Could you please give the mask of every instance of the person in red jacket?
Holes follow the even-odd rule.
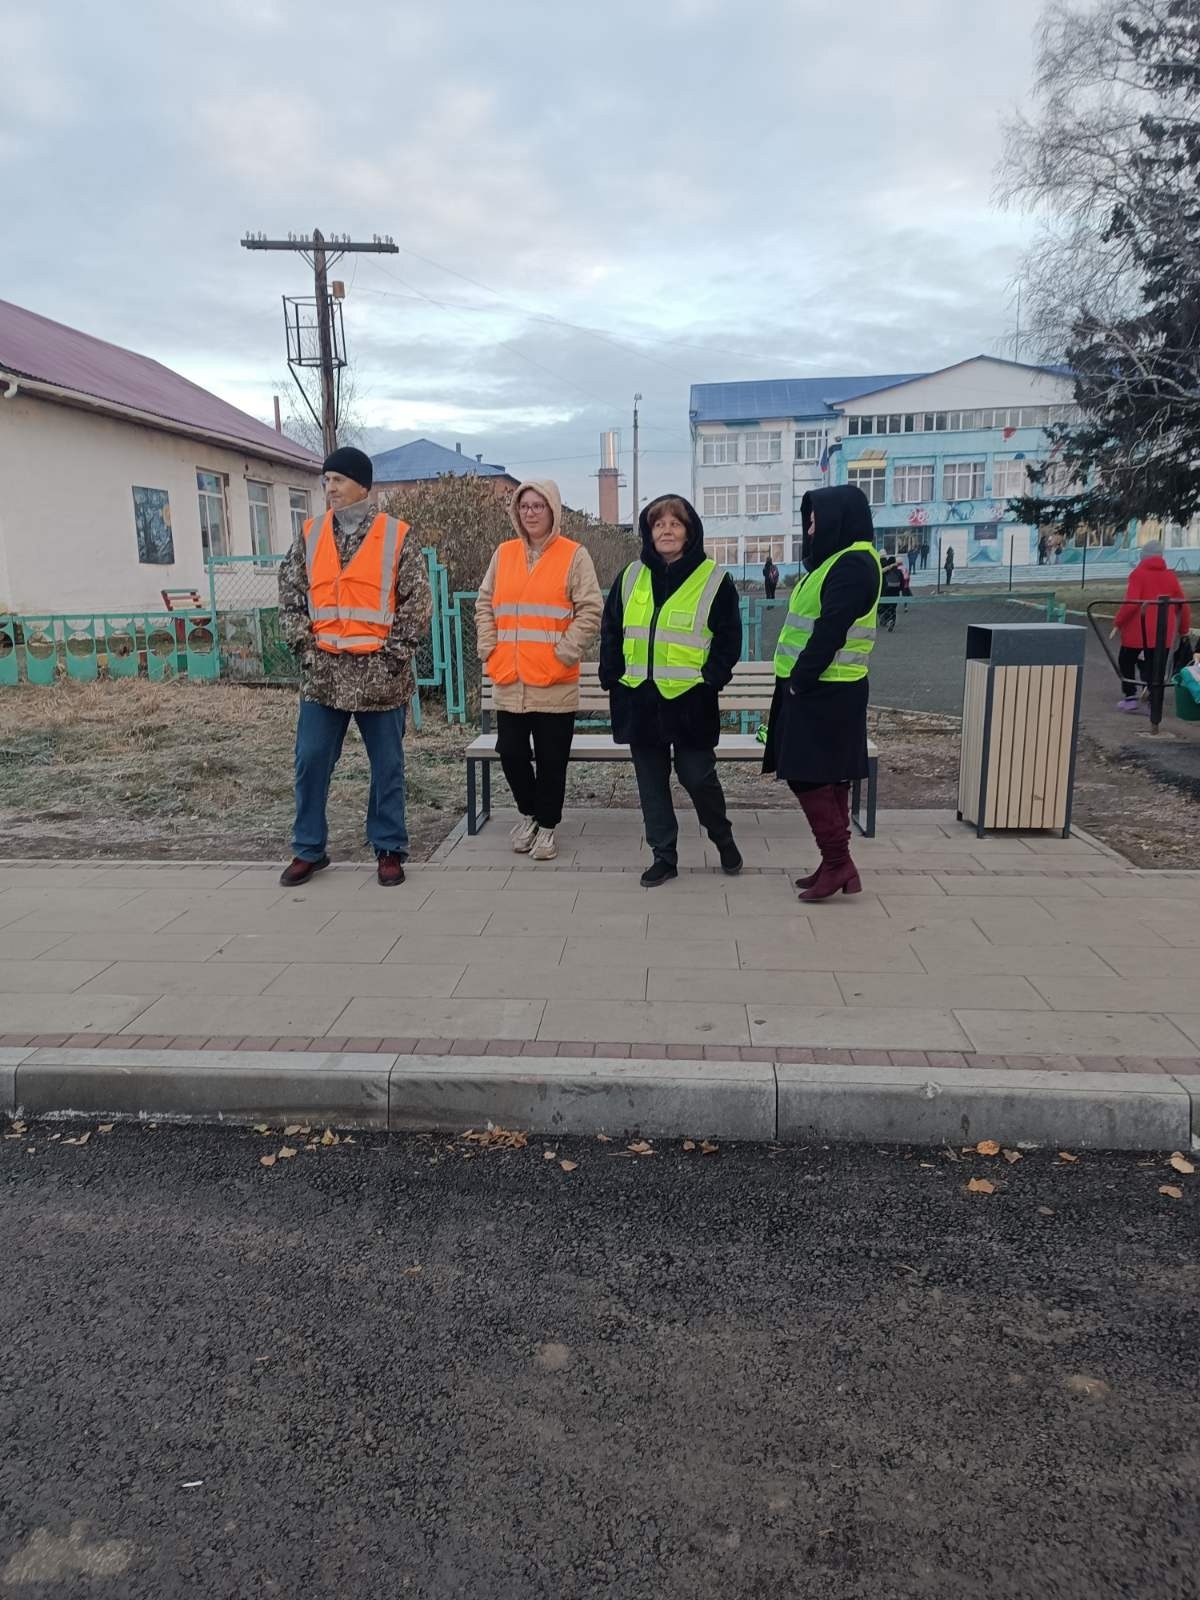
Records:
[[[1133,713],[1140,710],[1135,673],[1140,671],[1143,680],[1148,682],[1150,666],[1157,638],[1159,607],[1142,603],[1164,598],[1180,600],[1183,605],[1166,607],[1167,649],[1173,650],[1178,641],[1191,632],[1191,612],[1178,578],[1164,561],[1161,541],[1151,540],[1142,546],[1142,558],[1130,574],[1125,599],[1116,614],[1110,637],[1121,636],[1118,658],[1122,695],[1116,709]]]

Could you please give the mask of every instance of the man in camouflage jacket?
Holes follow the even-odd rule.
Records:
[[[332,652],[317,647],[310,617],[305,535],[301,532],[279,569],[280,628],[298,660],[302,677],[296,743],[296,820],[293,838],[294,857],[279,881],[289,887],[302,883],[328,863],[326,807],[329,786],[351,717],[356,721],[370,760],[372,779],[367,821],[368,838],[377,855],[379,883],[388,886],[403,882],[409,843],[405,817],[404,736],[407,707],[415,688],[413,658],[428,636],[433,600],[419,538],[410,530],[402,545],[396,576],[393,622],[381,648],[367,653]],[[333,520],[333,539],[343,569],[362,545],[376,514],[367,497],[374,477],[370,458],[360,451],[342,447],[324,461],[324,485]]]

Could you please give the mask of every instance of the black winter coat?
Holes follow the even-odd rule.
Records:
[[[625,670],[622,589],[623,571],[612,584],[606,603],[601,630],[599,673],[600,686],[609,692],[613,738],[618,744],[713,749],[720,738],[719,692],[729,682],[742,650],[742,629],[737,589],[727,573],[714,596],[709,619],[712,637],[708,658],[702,670],[703,683],[672,699],[664,698],[651,680],[632,689],[619,682]],[[684,507],[690,536],[679,559],[668,566],[654,549],[648,518],[659,502],[653,502],[641,513],[642,563],[650,568],[655,613],[705,559],[702,520],[689,503],[671,495]]]
[[[876,603],[880,592],[880,570],[874,558],[864,552],[845,556],[832,567],[823,584],[821,613],[788,679],[778,681],[771,707],[763,769],[782,780],[816,784],[840,783],[867,776],[867,733],[868,679],[850,683],[821,682],[820,675],[844,646],[850,627]],[[807,529],[810,513],[816,517],[813,535],[804,535],[803,562],[810,573],[837,552],[860,540],[875,540],[869,505],[861,490],[849,485],[814,491],[804,497],[801,510],[802,525]]]

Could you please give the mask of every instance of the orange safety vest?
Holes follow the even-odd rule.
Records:
[[[382,514],[376,515],[358,550],[343,569],[333,534],[333,512],[327,512],[321,520],[309,519],[303,527],[308,584],[308,607],[318,648],[334,653],[368,653],[380,650],[394,622],[396,575],[408,525]]]
[[[508,540],[499,547],[492,606],[497,628],[497,643],[486,663],[486,672],[494,684],[505,685],[518,681],[536,687],[579,681],[580,666],[564,666],[554,654],[554,648],[570,626],[575,614],[567,592],[567,578],[578,544],[560,535],[553,539],[531,570],[528,565],[527,550],[524,539]]]

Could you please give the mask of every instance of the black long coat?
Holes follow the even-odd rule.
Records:
[[[849,628],[877,602],[880,589],[879,566],[871,555],[856,552],[839,559],[825,579],[821,594],[821,613],[788,679],[777,682],[769,717],[763,769],[782,780],[820,785],[867,777],[867,735],[868,679],[847,683],[823,682],[819,678],[845,644]],[[834,553],[860,540],[874,541],[873,526],[866,497],[855,486],[839,486],[806,494],[800,513],[806,530],[811,515],[815,517],[814,533],[804,535],[804,562],[811,573]]]

